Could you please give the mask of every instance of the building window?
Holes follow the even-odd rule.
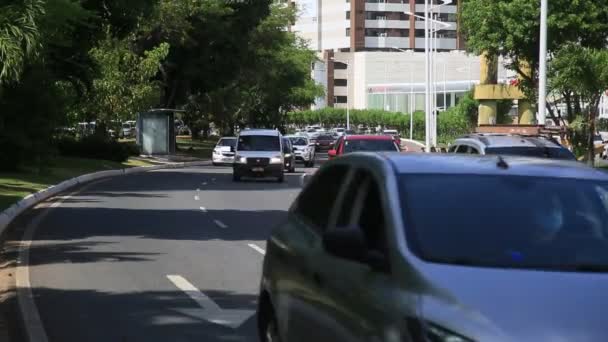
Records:
[[[438,38],[449,38],[453,39],[457,38],[457,33],[458,32],[449,30],[450,31],[442,31],[438,32]]]
[[[334,81],[334,85],[337,86],[343,87],[347,86],[347,82],[348,83],[346,79],[335,79]]]
[[[415,37],[425,37],[425,30],[423,29],[416,29],[415,32]]]
[[[350,28],[346,28],[346,36],[349,37],[350,37]]]
[[[368,28],[370,29],[365,29],[365,36],[370,37],[386,37],[388,36],[388,32],[386,29]]]
[[[346,14],[346,19],[349,20],[350,20],[350,11],[347,11]]]
[[[343,70],[347,69],[347,65],[344,63],[334,61],[334,69],[337,70]]]
[[[347,96],[335,96],[335,103],[346,104],[347,102]]]

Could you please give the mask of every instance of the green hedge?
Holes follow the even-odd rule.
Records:
[[[410,114],[391,112],[380,110],[350,110],[350,119],[351,125],[355,126],[361,124],[370,127],[383,126],[398,130],[403,137],[409,137],[410,125]],[[318,110],[311,110],[292,112],[288,114],[288,123],[293,125],[302,126],[314,124],[320,124],[325,127],[344,126],[346,122],[346,109],[325,108]],[[462,111],[455,108],[439,113],[437,127],[438,143],[448,143],[460,136],[471,132],[472,128],[469,118]],[[425,120],[423,112],[415,112],[413,119],[413,138],[417,140],[424,140],[425,136]]]
[[[56,140],[55,145],[60,154],[64,156],[94,159],[108,160],[118,162],[125,162],[134,151],[133,147],[107,138],[91,135],[78,140],[70,137],[63,137]]]

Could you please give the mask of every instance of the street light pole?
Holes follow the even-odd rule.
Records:
[[[434,23],[442,27],[435,30],[439,30],[450,27],[450,25],[440,21],[430,18],[429,0],[425,0],[425,16],[420,16],[408,11],[404,11],[404,13],[424,20],[425,24],[425,136],[425,149],[427,153],[430,153],[432,128],[433,122],[431,95],[431,81],[432,79],[430,54],[431,46],[430,37],[432,34],[428,23]],[[443,2],[446,4],[452,2],[448,0]]]
[[[541,126],[545,124],[546,108],[546,93],[547,71],[547,26],[548,4],[548,0],[541,0],[540,36],[539,70],[539,78],[538,101],[538,122]]]
[[[431,140],[430,131],[431,118],[430,85],[431,78],[430,71],[430,34],[429,25],[430,21],[429,14],[429,0],[425,0],[424,7],[424,18],[425,40],[425,152],[430,153],[431,147]]]

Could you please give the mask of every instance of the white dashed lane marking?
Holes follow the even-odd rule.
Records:
[[[255,244],[248,244],[248,246],[261,254],[264,255],[266,254],[266,251],[262,248],[258,246]]]

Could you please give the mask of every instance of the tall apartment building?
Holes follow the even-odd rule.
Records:
[[[315,103],[315,108],[329,107],[371,108],[405,112],[424,109],[424,21],[409,13],[424,17],[424,0],[291,0],[292,5],[298,8],[298,19],[290,29],[309,42],[309,47],[318,52],[319,61],[314,64],[312,73],[315,80],[326,88],[326,96]],[[446,108],[454,105],[461,96],[472,88],[479,79],[479,58],[465,53],[463,40],[459,31],[457,16],[460,0],[453,0],[451,4],[439,6],[433,13],[434,18],[447,24],[438,32],[434,44],[438,52],[434,69],[435,75],[433,85],[437,91],[437,106]],[[510,76],[502,67],[499,72],[499,78],[507,80]],[[438,0],[432,0],[435,6],[445,3]]]
[[[360,51],[367,51],[390,50],[394,48],[409,49],[420,51],[424,50],[424,21],[408,13],[414,13],[420,16],[424,16],[424,0],[292,0],[299,10],[299,18],[292,29],[310,41],[310,48],[319,51],[330,50],[355,52]],[[455,4],[439,6],[432,14],[436,19],[450,25],[438,33],[437,50],[442,51],[459,50],[464,49],[464,42],[459,34],[457,22],[458,0],[454,0]],[[437,0],[433,0],[434,6],[444,3]]]

